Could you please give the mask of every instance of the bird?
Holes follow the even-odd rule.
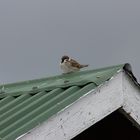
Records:
[[[84,65],[79,63],[75,60],[70,58],[69,56],[65,55],[63,56],[62,56],[60,64],[60,66],[64,74],[78,71],[82,68],[87,67],[88,67],[88,65]]]

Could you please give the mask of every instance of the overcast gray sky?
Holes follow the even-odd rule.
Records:
[[[3,83],[15,82],[24,80],[33,79],[55,75],[61,74],[61,71],[59,67],[59,61],[62,55],[66,54],[74,58],[84,64],[90,64],[89,69],[93,69],[129,62],[132,66],[135,75],[140,79],[140,64],[139,66],[140,58],[140,0],[1,0],[0,3],[0,67],[1,65],[0,74],[0,82]]]

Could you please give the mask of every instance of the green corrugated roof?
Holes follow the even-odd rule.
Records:
[[[63,74],[58,76],[40,79],[22,82],[12,84],[2,85],[0,87],[1,91],[0,98],[0,138],[3,140],[14,140],[19,136],[27,132],[36,126],[49,118],[54,115],[67,106],[71,104],[79,98],[91,90],[96,88],[99,85],[110,79],[118,70],[122,69],[124,65],[115,66],[94,70],[82,71],[69,74]]]

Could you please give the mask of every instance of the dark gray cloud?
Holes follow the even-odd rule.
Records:
[[[140,7],[139,9],[140,1],[138,0],[119,0],[115,1],[111,0],[38,0],[26,0],[22,1],[18,0],[2,0],[0,3],[0,49],[1,47],[0,56],[0,62],[1,66],[0,75],[0,79],[1,83],[13,82],[18,81],[31,79],[44,77],[61,73],[59,66],[59,60],[62,55],[66,54],[73,57],[81,62],[90,64],[89,69],[93,69],[127,62],[130,62],[137,77],[140,77],[140,67],[139,63],[140,55],[139,56],[140,48]]]

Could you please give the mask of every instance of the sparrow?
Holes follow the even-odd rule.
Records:
[[[65,73],[69,73],[79,71],[81,68],[88,67],[88,65],[83,65],[78,63],[76,60],[69,58],[69,56],[65,56],[67,55],[63,56],[62,55],[60,66],[64,74]]]

